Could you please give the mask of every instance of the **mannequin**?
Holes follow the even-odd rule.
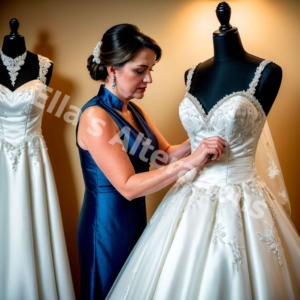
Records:
[[[13,91],[27,82],[38,78],[39,74],[39,62],[37,54],[32,53],[28,51],[27,52],[24,65],[21,66],[19,71],[14,85],[12,85],[8,71],[1,58],[0,59],[0,84],[3,85]],[[10,28],[11,30],[10,35],[6,35],[3,41],[2,50],[3,54],[9,57],[14,59],[17,57],[22,55],[26,50],[25,41],[24,37],[18,34],[19,23],[17,19],[11,19],[10,24]],[[46,75],[46,85],[49,85],[53,69],[53,65],[52,62]]]
[[[190,93],[200,101],[206,113],[210,111],[214,105],[226,95],[236,92],[245,90],[246,91],[254,76],[255,71],[259,64],[263,59],[255,56],[246,52],[243,47],[237,27],[232,27],[229,22],[231,11],[230,7],[226,2],[222,2],[217,6],[216,13],[221,25],[218,30],[213,33],[214,56],[197,66],[194,73],[191,85]],[[255,95],[267,116],[277,95],[281,83],[282,75],[282,68],[274,63],[270,63],[266,67],[262,74],[260,81],[257,87]],[[185,73],[185,79],[186,81],[188,70]]]
[[[43,104],[45,103],[45,84],[49,84],[53,65],[48,58],[27,51],[24,38],[17,33],[19,22],[13,18],[10,22],[11,31],[10,35],[4,37],[3,47],[0,53],[0,186],[0,242],[1,246],[0,259],[0,299],[59,299],[74,300],[75,298],[65,241],[58,196],[53,172],[45,141],[42,135]]]

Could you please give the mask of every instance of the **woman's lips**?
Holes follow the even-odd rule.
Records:
[[[139,90],[139,91],[143,93],[145,92],[146,88],[147,87],[142,87],[137,89]]]

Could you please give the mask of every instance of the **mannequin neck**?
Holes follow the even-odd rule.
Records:
[[[217,61],[221,61],[229,59],[239,55],[245,52],[238,31],[236,30],[237,31],[228,32],[228,34],[220,35],[213,35],[214,55],[214,60]]]
[[[15,58],[23,54],[26,50],[25,41],[24,37],[19,35],[17,36],[12,36],[8,35],[4,37],[3,45],[2,46],[2,52],[7,56],[12,57],[10,58]]]

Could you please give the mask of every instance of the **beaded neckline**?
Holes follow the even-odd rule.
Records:
[[[246,97],[257,109],[259,111],[266,117],[265,113],[259,101],[254,95],[261,75],[263,71],[267,64],[272,62],[268,60],[263,60],[259,65],[256,70],[253,79],[249,85],[249,87],[246,91],[242,91],[234,92],[228,95],[226,95],[214,105],[207,115],[199,99],[194,96],[189,92],[193,75],[195,70],[197,66],[196,65],[192,68],[190,70],[187,77],[186,90],[185,98],[186,96],[196,107],[206,121],[208,121],[217,109],[225,103],[229,99],[235,96],[241,95]]]
[[[18,72],[21,68],[22,65],[24,65],[26,56],[27,55],[27,51],[26,51],[21,55],[15,58],[14,59],[8,56],[6,56],[0,49],[0,55],[3,63],[6,68],[7,69],[10,76],[10,80],[12,85],[14,87],[17,76],[19,73]]]

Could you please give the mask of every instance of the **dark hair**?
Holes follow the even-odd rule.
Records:
[[[93,61],[94,55],[89,56],[87,66],[87,67],[93,80],[106,80],[108,75],[106,66],[110,65],[119,68],[132,59],[141,49],[146,48],[152,49],[156,55],[156,63],[161,59],[162,50],[154,40],[141,32],[137,26],[130,24],[120,24],[112,27],[105,32],[101,41],[100,56],[99,56],[101,63],[99,64]]]

